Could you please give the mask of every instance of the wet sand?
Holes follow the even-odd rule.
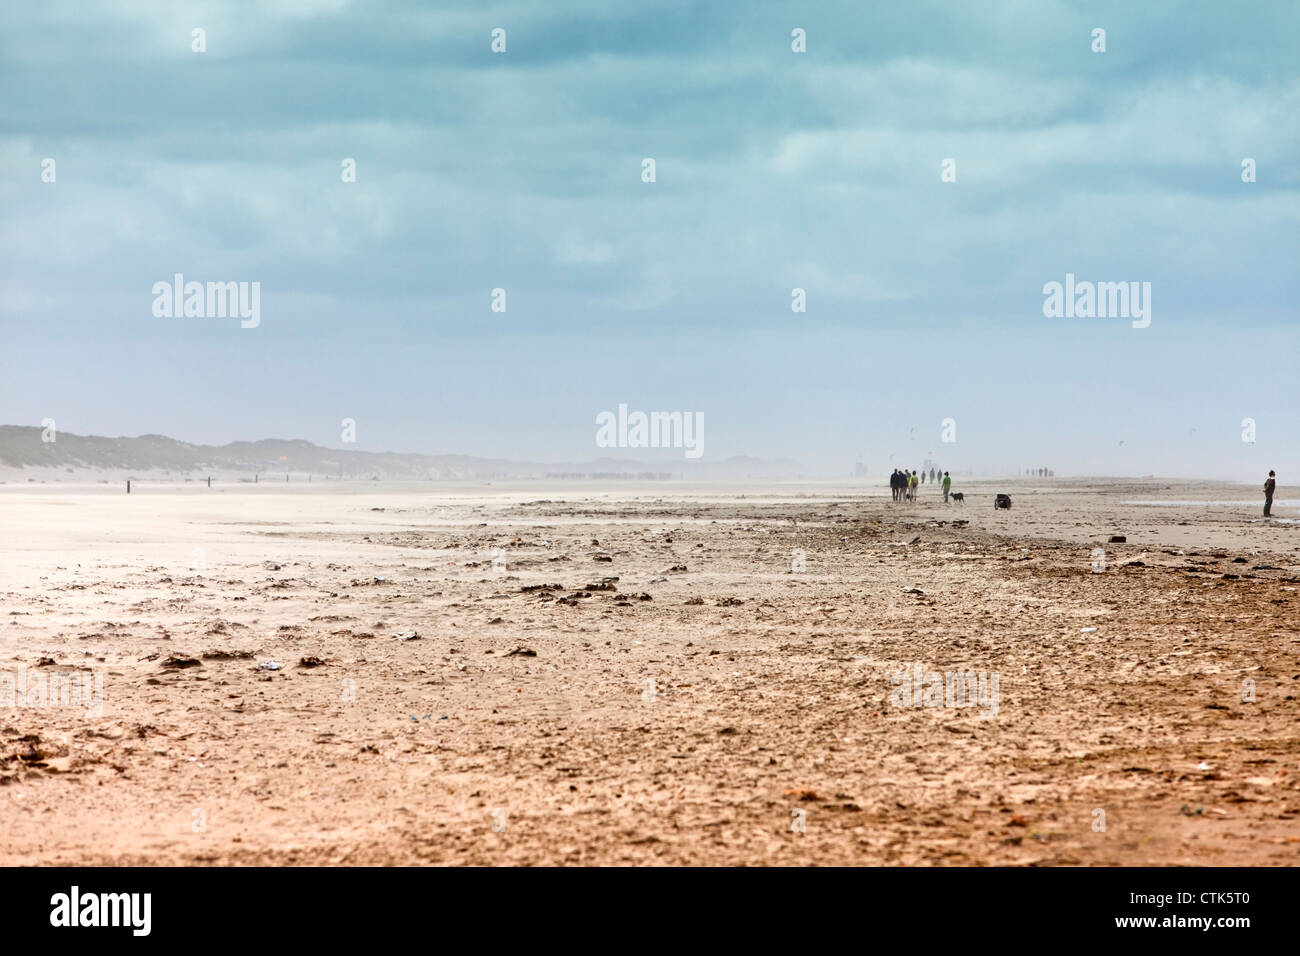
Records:
[[[103,709],[0,704],[0,863],[133,864],[1160,864],[1293,865],[1300,857],[1300,497],[1281,488],[1271,523],[1252,487],[1180,480],[1026,480],[964,484],[966,505],[946,505],[928,484],[916,504],[893,504],[882,484],[794,482],[720,486],[673,483],[161,485],[0,484],[0,674],[99,673]],[[919,662],[922,672],[996,675],[996,706],[900,706],[897,690]],[[993,491],[1012,494],[1011,512],[992,510]]]

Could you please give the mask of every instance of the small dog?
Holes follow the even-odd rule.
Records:
[[[1003,494],[997,494],[995,497],[995,510],[1000,509],[1005,509],[1010,510],[1011,506],[1011,500],[1009,495]]]
[[[957,492],[950,495],[953,501],[961,503],[964,503],[964,493]]]

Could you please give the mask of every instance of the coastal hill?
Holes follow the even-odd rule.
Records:
[[[806,472],[799,463],[788,459],[766,459],[738,456],[716,461],[672,459],[650,461],[605,457],[585,462],[546,463],[445,454],[438,455],[333,449],[297,439],[267,439],[234,442],[218,446],[192,444],[162,435],[123,437],[82,436],[59,430],[54,441],[42,441],[42,427],[0,425],[0,478],[7,480],[148,476],[200,477],[302,474],[352,479],[411,480],[446,480],[556,478],[726,479],[798,477]]]

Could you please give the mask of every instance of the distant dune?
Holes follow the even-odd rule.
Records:
[[[644,461],[606,457],[586,462],[545,463],[453,455],[427,455],[331,449],[303,440],[266,439],[235,442],[220,446],[196,445],[159,435],[113,438],[58,432],[55,441],[43,441],[41,427],[0,425],[0,480],[22,480],[26,478],[82,480],[88,477],[123,476],[218,476],[293,473],[360,479],[373,477],[386,480],[453,480],[523,478],[579,478],[702,479],[791,478],[807,474],[799,463],[788,459],[764,459],[740,456],[717,461],[685,460]]]

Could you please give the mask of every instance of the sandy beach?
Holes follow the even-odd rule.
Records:
[[[1051,479],[961,483],[965,505],[946,505],[928,484],[915,504],[892,504],[884,480],[700,485],[664,482],[138,484],[0,483],[0,667],[30,698],[0,703],[0,864],[470,864],[1293,865],[1300,856],[1300,497],[1281,488],[1270,522],[1255,486],[1159,479]],[[982,675],[983,702],[928,698],[929,673]],[[32,690],[89,671],[103,697],[63,705]],[[995,512],[992,493],[1005,491],[1014,508]]]

